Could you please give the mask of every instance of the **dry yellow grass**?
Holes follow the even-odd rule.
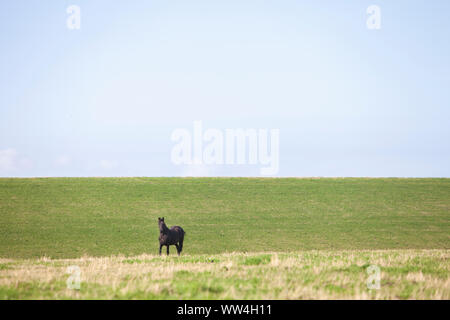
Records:
[[[377,250],[375,251],[308,251],[292,253],[267,252],[263,253],[229,253],[214,255],[200,255],[160,257],[146,254],[133,257],[118,256],[104,257],[84,257],[76,259],[53,259],[43,258],[32,260],[0,259],[0,298],[5,299],[270,299],[450,299],[449,257],[450,250]],[[367,284],[369,276],[366,268],[373,264],[380,268],[380,289],[368,289]],[[69,266],[79,266],[81,284],[79,290],[67,288],[67,281],[71,275],[67,272]]]

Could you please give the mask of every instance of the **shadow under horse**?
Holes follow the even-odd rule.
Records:
[[[169,255],[169,245],[175,245],[179,256],[182,250],[185,232],[180,226],[174,226],[169,229],[165,223],[164,218],[158,218],[159,230],[160,230],[159,241],[160,242],[159,255],[161,255],[161,251],[163,246],[167,246],[167,255]]]

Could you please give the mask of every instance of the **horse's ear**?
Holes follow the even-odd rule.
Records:
[[[164,217],[163,216],[161,220],[164,221]]]

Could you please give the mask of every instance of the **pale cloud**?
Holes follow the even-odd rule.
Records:
[[[0,171],[11,171],[15,169],[17,165],[17,152],[15,149],[9,148],[10,149],[0,150]]]
[[[55,164],[58,166],[66,166],[70,164],[71,160],[71,158],[69,156],[65,155],[61,155],[55,159]]]
[[[9,172],[16,171],[22,169],[28,169],[32,167],[32,161],[27,158],[20,156],[17,151],[13,148],[6,149],[0,150],[0,172],[8,173]]]
[[[107,170],[110,170],[115,168],[118,167],[118,163],[115,161],[105,160],[101,160],[100,163],[100,167]]]

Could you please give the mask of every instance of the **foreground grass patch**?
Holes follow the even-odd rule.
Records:
[[[281,252],[257,253],[234,253],[211,255],[162,256],[144,255],[133,257],[116,256],[106,257],[86,257],[75,259],[60,259],[54,260],[46,258],[21,260],[0,259],[0,294],[0,299],[450,299],[450,250],[395,250],[355,251],[312,251],[285,253]],[[81,272],[81,284],[79,290],[68,289],[66,283],[68,278],[67,267],[77,265]],[[381,271],[379,290],[368,290],[367,285],[368,276],[367,267],[371,265],[378,265]]]

